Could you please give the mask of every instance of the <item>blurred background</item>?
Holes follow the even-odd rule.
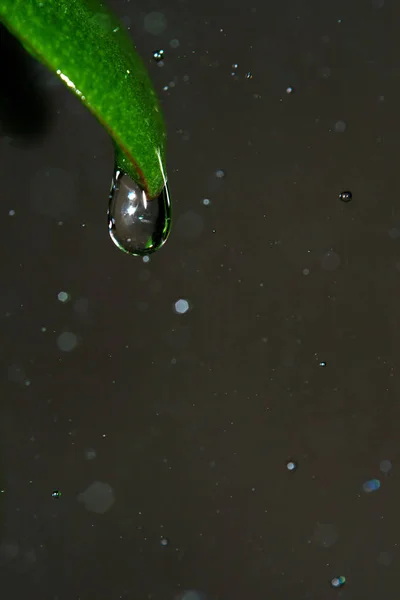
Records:
[[[25,55],[2,28],[0,175],[2,189],[1,284],[0,494],[3,513],[0,534],[0,586],[8,600],[30,597],[46,600],[303,600],[393,598],[400,585],[399,479],[400,221],[398,165],[400,72],[395,36],[400,9],[390,0],[288,0],[281,2],[110,0],[110,5],[124,22],[147,66],[163,106],[169,134],[168,169],[173,208],[173,227],[169,242],[146,262],[120,253],[108,238],[106,212],[113,167],[113,147],[104,129],[56,78]],[[163,49],[162,61],[152,56]]]

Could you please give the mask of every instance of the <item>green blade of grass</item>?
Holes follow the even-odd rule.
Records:
[[[122,25],[100,0],[0,0],[0,19],[11,33],[16,36],[31,54],[58,75],[61,79],[92,113],[106,129],[114,140],[116,151],[116,164],[144,188],[150,198],[158,196],[165,184],[165,153],[166,135],[164,121],[158,100],[143,62],[137,53],[128,34]]]

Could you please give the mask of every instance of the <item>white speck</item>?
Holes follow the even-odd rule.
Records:
[[[78,342],[78,338],[74,333],[65,331],[58,336],[57,341],[57,345],[60,350],[65,352],[69,352],[73,350],[77,346]]]
[[[339,588],[343,586],[346,580],[345,577],[341,576],[340,577],[336,577],[331,580],[331,586],[335,588]]]
[[[289,86],[286,90],[287,95],[288,94],[292,94],[294,91],[293,87]]]
[[[224,170],[220,169],[218,169],[215,174],[217,178],[221,179],[225,177],[225,173]]]
[[[189,309],[189,304],[187,300],[183,299],[179,299],[179,300],[175,302],[174,307],[176,313],[178,314],[182,314],[186,313]]]
[[[150,261],[150,257],[148,256],[143,256],[142,260],[144,261],[142,262],[148,263]]]
[[[302,271],[303,275],[309,275],[310,271],[308,268],[304,268]]]
[[[62,291],[58,293],[58,297],[57,295],[59,301],[64,303],[70,300],[70,296],[67,292],[63,291]]]
[[[294,461],[290,461],[288,462],[287,462],[286,466],[289,471],[293,471],[296,470],[297,466],[297,465]]]
[[[320,367],[324,367],[326,366],[326,362],[325,361],[321,361],[319,364]]]
[[[9,209],[8,215],[11,216],[15,216],[16,212],[15,214],[15,210],[11,209],[10,211]]]
[[[205,206],[209,206],[211,203],[211,201],[207,198],[206,198],[202,200],[203,205]]]

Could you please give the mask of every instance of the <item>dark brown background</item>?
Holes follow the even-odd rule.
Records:
[[[113,169],[112,144],[99,124],[55,78],[38,68],[36,73],[48,100],[51,119],[43,138],[26,143],[3,127],[0,149],[2,223],[1,348],[1,482],[4,514],[0,544],[0,589],[4,599],[83,600],[303,600],[397,598],[400,581],[399,480],[400,187],[399,178],[399,47],[396,36],[399,11],[390,0],[297,0],[227,4],[220,0],[190,1],[114,0],[111,4],[128,25],[163,102],[169,133],[169,176],[174,209],[174,227],[168,244],[147,263],[120,253],[108,238],[106,219],[107,198]],[[19,69],[3,60],[2,98]],[[158,35],[148,31],[154,10],[166,16]],[[174,312],[174,303],[181,298],[188,300],[191,310],[182,316]],[[330,579],[343,574],[348,581],[341,590],[331,589]],[[368,495],[362,485],[376,477],[382,486]],[[337,197],[342,190],[352,190],[353,202],[344,205]],[[156,65],[151,53],[164,48],[164,66]],[[294,474],[285,467],[289,458],[299,462]],[[68,303],[57,300],[61,290],[71,295]],[[64,351],[66,341],[77,344],[70,352]]]

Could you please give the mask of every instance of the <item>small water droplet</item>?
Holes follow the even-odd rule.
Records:
[[[70,300],[70,295],[66,292],[64,291],[60,291],[57,296],[59,301],[63,303],[64,303]]]
[[[347,124],[344,121],[340,120],[336,122],[334,128],[336,133],[341,133],[345,132],[347,128]]]
[[[384,473],[388,473],[392,468],[392,464],[390,460],[382,460],[380,463],[380,470]]]
[[[110,236],[115,245],[124,252],[136,256],[142,256],[156,252],[166,241],[170,232],[171,222],[171,207],[167,184],[163,189],[159,197],[149,201],[144,190],[123,171],[117,170],[113,180],[109,199],[108,222]]]
[[[153,53],[153,57],[156,62],[159,62],[163,60],[164,56],[164,50],[160,49],[161,50],[155,51]]]
[[[179,300],[175,302],[174,307],[176,313],[178,314],[182,314],[186,313],[189,309],[189,303],[187,300],[183,299],[179,299]]]
[[[160,541],[160,545],[164,547],[168,546],[169,542],[168,538],[164,537],[162,537]]]
[[[331,581],[331,586],[334,588],[338,588],[342,587],[345,583],[346,582],[346,578],[344,576],[340,576],[338,577],[334,577]]]
[[[286,468],[290,471],[295,471],[297,468],[297,463],[294,461],[288,461],[286,465]]]
[[[211,201],[209,199],[205,198],[202,201],[203,205],[205,206],[209,206],[211,203]]]
[[[377,479],[373,479],[364,483],[362,487],[363,487],[363,491],[367,493],[370,493],[379,489],[381,484],[379,480]]]
[[[344,191],[339,194],[339,199],[344,202],[348,202],[352,200],[352,192],[350,191]]]

